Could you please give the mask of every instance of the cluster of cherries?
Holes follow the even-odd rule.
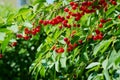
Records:
[[[18,39],[19,38],[23,38],[25,40],[29,40],[33,34],[34,37],[39,31],[40,33],[40,26],[35,27],[37,28],[32,28],[30,31],[30,29],[26,27],[25,29],[24,27],[24,35],[25,33],[24,37],[22,34],[18,34],[16,35]]]
[[[79,27],[80,27],[80,24],[77,24],[77,20],[78,22],[81,18],[83,16],[86,14],[95,13],[97,9],[98,10],[103,9],[105,11],[107,11],[108,6],[108,2],[105,1],[107,0],[99,0],[98,3],[98,5],[95,5],[96,2],[97,4],[97,1],[95,0],[91,1],[85,1],[81,3],[80,3],[81,5],[79,6],[79,3],[75,2],[70,2],[70,4],[69,4],[71,8],[66,7],[64,8],[64,12],[68,13],[67,14],[65,17],[61,16],[57,16],[51,20],[41,20],[40,19],[39,24],[46,26],[46,25],[50,25],[54,26],[55,25],[59,25],[60,30],[61,29],[64,28]],[[111,19],[100,19],[100,24],[98,25],[98,29],[95,30],[96,35],[92,35],[91,39],[92,38],[94,40],[102,40],[103,38],[103,34],[99,29],[99,28],[103,28],[103,24],[104,24],[109,21],[111,21]],[[68,47],[67,50],[69,52],[71,51],[79,45],[77,43],[71,44],[70,40],[68,38],[64,38],[64,40],[66,43]],[[56,51],[58,53],[62,53],[64,52],[64,48],[60,47],[61,48],[56,48],[54,45],[52,49]],[[116,1],[114,0],[110,0],[110,3],[113,5],[117,5]],[[73,18],[76,23],[69,23],[69,19],[70,19]],[[82,44],[82,40],[77,41],[81,44]],[[71,36],[75,35],[73,34],[69,35]],[[76,10],[78,11],[75,11]],[[120,19],[120,16],[119,17]]]
[[[40,32],[40,26],[35,27],[37,28],[32,28],[30,31],[30,29],[26,27],[25,29],[24,27],[24,35],[22,34],[18,34],[15,36],[19,39],[30,40],[28,39],[32,38],[32,34],[34,36],[38,33]],[[17,44],[17,42],[13,42],[9,45],[12,47],[16,46]]]
[[[96,1],[97,0],[92,0],[94,1],[85,1],[81,3],[77,2],[79,3],[75,2],[70,2],[70,8],[66,7],[64,8],[64,12],[68,13],[67,14],[64,18],[64,16],[59,16],[59,15],[54,18],[50,20],[40,20],[39,23],[40,25],[44,25],[44,26],[48,25],[52,25],[53,26],[58,25],[59,29],[66,28],[77,27],[81,27],[79,26],[81,25],[76,22],[78,21],[82,18],[81,17],[85,15],[85,14],[94,13],[97,11],[95,10],[104,9],[104,11],[107,11],[108,6],[108,2],[107,4],[106,0],[100,0],[98,1],[98,5],[95,5]],[[36,26],[38,27],[34,28],[31,30],[27,28],[24,28],[24,34],[26,35],[18,34],[17,33],[17,38],[21,39],[22,37],[24,40],[28,40],[33,36],[31,35],[36,35],[40,30],[40,26]],[[100,28],[96,29],[95,31],[96,35],[92,35],[92,39],[95,40],[101,40],[103,39],[103,35],[101,31],[98,29],[101,28],[102,28],[104,23],[105,23],[111,20],[112,19],[106,19],[108,20],[102,19],[101,18],[100,23],[98,26]],[[78,46],[78,44],[77,43],[71,44],[69,39],[68,38],[64,38],[64,40],[66,43],[68,47],[67,50],[69,52],[73,50],[74,48]],[[54,48],[57,53],[62,53],[64,52],[64,48],[60,47],[61,48],[56,48],[54,45],[53,50]],[[110,0],[110,3],[113,5],[117,5],[116,1],[114,0]],[[73,18],[75,22],[74,23],[70,23],[69,20],[69,19]],[[17,44],[17,42],[14,42],[10,45],[12,46],[16,46]],[[82,40],[77,41],[81,44],[82,44]],[[71,37],[76,33],[74,33],[70,35]],[[120,16],[117,17],[120,19]],[[80,3],[80,7],[79,5]]]

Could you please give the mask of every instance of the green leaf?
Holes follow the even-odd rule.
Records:
[[[55,64],[55,69],[58,73],[59,71],[59,61],[56,61]]]
[[[42,65],[41,71],[40,69],[40,75],[44,77],[45,77],[45,69]]]
[[[102,63],[102,65],[103,69],[107,69],[108,61],[108,59],[105,59]]]
[[[99,65],[101,64],[98,62],[93,62],[87,66],[86,69],[89,69]]]
[[[103,54],[107,48],[108,48],[112,41],[111,38],[110,40],[106,40],[102,41],[97,45],[95,47],[93,51],[93,54],[95,57],[100,50]]]
[[[3,54],[9,42],[13,35],[14,34],[8,34],[7,38],[4,40],[1,46],[2,50],[2,52]]]
[[[109,75],[108,70],[103,70],[103,74],[104,74],[106,80],[111,80]]]

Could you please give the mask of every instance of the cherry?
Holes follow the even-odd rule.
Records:
[[[100,19],[101,24],[102,23],[106,23],[106,20],[102,19]]]
[[[72,7],[75,3],[76,2],[70,2],[70,4]]]
[[[40,20],[39,23],[43,24],[44,21],[42,20]]]
[[[117,5],[116,1],[114,1],[110,2],[114,5]]]
[[[24,28],[25,35],[26,34],[30,34],[30,30],[28,28]]]
[[[95,30],[96,34],[100,34],[100,30],[98,29]]]
[[[33,28],[31,32],[33,34],[31,35],[36,35],[36,33],[37,33],[35,28]]]
[[[118,15],[119,20],[120,19],[120,15]]]
[[[64,38],[64,41],[67,42],[70,40],[68,38]]]
[[[29,40],[30,38],[30,36],[25,36],[23,37],[25,40]]]
[[[98,39],[97,36],[93,36],[93,40],[97,40]]]
[[[17,34],[17,36],[16,34],[17,38],[23,38],[22,34]]]
[[[101,22],[99,25],[99,28],[102,28],[103,26],[103,24]]]
[[[57,54],[58,53],[63,53],[64,52],[64,48],[61,47],[55,50]]]
[[[37,26],[35,29],[36,32],[39,32],[40,30],[40,26]]]
[[[82,40],[78,40],[78,43],[81,44],[84,42]]]
[[[3,57],[3,56],[0,52],[0,59],[4,58]]]
[[[65,17],[68,19],[70,19],[70,15],[69,15]]]
[[[65,9],[64,7],[64,11],[67,12],[70,10],[66,7]]]
[[[72,7],[73,10],[76,10],[77,7],[74,5]]]
[[[79,45],[76,43],[74,43],[73,46],[75,48]]]
[[[17,42],[12,42],[11,46],[13,47],[17,45]]]

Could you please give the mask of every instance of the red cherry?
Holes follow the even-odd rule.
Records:
[[[64,52],[64,48],[60,47],[62,48],[59,48],[55,50],[57,54],[58,53],[63,53]]]
[[[30,34],[30,30],[28,28],[24,28],[25,35],[26,34]]]
[[[96,34],[100,34],[100,30],[98,29],[95,30]]]
[[[17,42],[12,42],[11,46],[13,47],[17,45]]]
[[[65,17],[68,19],[70,19],[70,15],[69,15]]]
[[[44,24],[42,23],[45,21],[41,20],[39,22],[40,24]]]
[[[29,40],[30,38],[30,36],[24,36],[24,38],[23,36],[24,40]]]
[[[103,24],[101,22],[99,25],[99,28],[102,28],[103,26]]]
[[[100,19],[101,24],[102,23],[106,23],[106,20],[102,19]]]
[[[74,47],[70,42],[68,45],[72,50]]]
[[[120,19],[120,15],[118,15],[119,20]]]
[[[72,50],[69,46],[67,49],[68,52],[72,51]]]
[[[0,54],[0,59],[4,57],[2,56],[4,55]]]
[[[98,39],[97,36],[93,36],[93,40],[97,40]]]
[[[114,1],[110,2],[114,5],[117,5],[116,1]]]
[[[40,30],[40,26],[37,26],[35,29],[36,32],[39,32]]]
[[[73,44],[74,48],[75,48],[79,45],[76,43]]]
[[[79,44],[82,44],[84,42],[82,40],[78,40]]]
[[[64,7],[64,11],[67,12],[70,10],[66,7],[65,9]]]
[[[70,2],[70,4],[72,7],[75,3],[76,2]]]
[[[17,34],[17,36],[16,34],[17,38],[23,38],[22,34]]]
[[[72,7],[73,10],[76,10],[77,7],[74,5]]]
[[[34,27],[31,32],[33,34],[31,35],[36,35],[37,32],[36,31]]]
[[[99,34],[98,37],[98,39],[102,40],[103,39],[103,35],[101,34]]]
[[[67,42],[70,40],[68,38],[64,38],[64,41]]]

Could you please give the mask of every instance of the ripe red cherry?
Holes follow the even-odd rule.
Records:
[[[64,41],[67,42],[68,42],[69,39],[68,38],[64,38]]]
[[[64,7],[64,11],[67,12],[70,10],[66,7],[65,9]]]
[[[40,26],[37,26],[35,29],[36,32],[39,32],[40,30]]]
[[[75,48],[79,45],[76,43],[74,43],[73,46]]]
[[[101,34],[99,34],[98,37],[98,39],[102,40],[103,39],[103,35]]]
[[[119,20],[120,19],[120,15],[118,15]]]
[[[29,40],[30,38],[30,36],[24,36],[24,38],[23,36],[24,40]]]
[[[42,20],[40,20],[39,23],[43,24],[44,21]]]
[[[79,44],[82,44],[84,42],[82,40],[78,40]]]
[[[12,42],[11,46],[13,47],[17,45],[17,42]]]
[[[69,15],[65,17],[68,19],[70,19],[70,15]]]
[[[99,25],[99,28],[102,28],[103,26],[103,24],[101,22]]]
[[[97,40],[98,39],[97,36],[93,36],[93,40]]]
[[[99,31],[101,30],[97,29],[95,30],[96,34],[99,34],[101,32]]]
[[[4,57],[3,56],[0,52],[0,59]]]
[[[102,23],[106,23],[106,20],[102,19],[100,19],[101,24]]]
[[[34,27],[31,32],[33,34],[31,35],[36,35],[37,33]]]
[[[73,10],[76,10],[77,7],[74,5],[72,7]]]
[[[23,38],[22,34],[17,34],[17,36],[16,34],[17,38]]]
[[[64,48],[61,47],[55,50],[57,54],[58,53],[63,53],[64,52]]]
[[[110,2],[114,5],[117,5],[116,1],[114,1]]]
[[[76,2],[70,2],[70,4],[72,7],[75,3]]]
[[[25,35],[26,34],[30,34],[30,30],[28,28],[24,28]]]

